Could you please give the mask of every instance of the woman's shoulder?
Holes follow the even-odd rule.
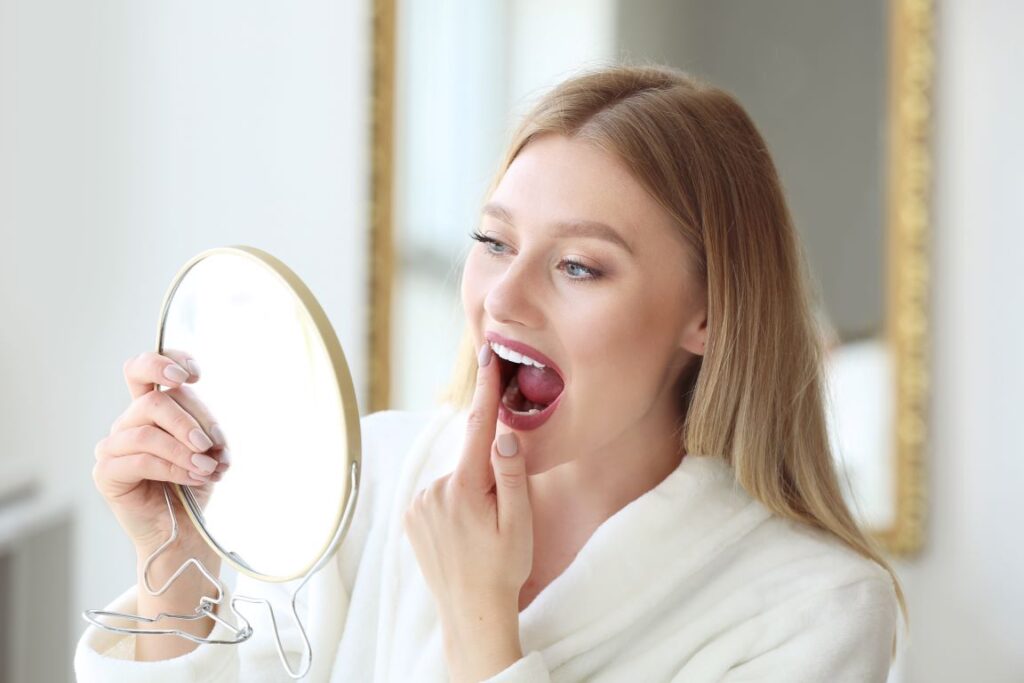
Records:
[[[709,578],[721,595],[728,595],[732,605],[743,605],[736,609],[735,635],[748,639],[751,649],[747,663],[738,665],[735,674],[745,680],[771,678],[773,672],[796,670],[815,672],[809,679],[794,677],[790,680],[883,680],[896,644],[901,620],[898,596],[892,574],[876,561],[856,551],[832,533],[773,513],[749,534],[716,578]]]
[[[882,680],[888,671],[901,620],[898,600],[891,574],[877,562],[858,553],[833,534],[772,513],[705,576],[708,589],[732,624],[724,633],[745,653],[743,659],[732,664],[728,674],[737,680],[814,680]]]
[[[687,471],[685,465],[679,469],[702,483],[688,489],[673,490],[674,495],[704,494],[693,501],[688,517],[716,528],[725,527],[729,518],[742,516],[754,523],[739,526],[740,532],[733,534],[732,542],[724,544],[715,573],[727,568],[743,576],[745,585],[761,584],[766,596],[782,596],[789,590],[813,591],[827,587],[865,581],[891,584],[892,578],[888,571],[878,563],[856,551],[835,534],[818,527],[781,515],[753,496],[737,483],[732,469],[719,458],[692,458]],[[713,510],[721,510],[722,514],[711,516]]]
[[[807,601],[826,599],[838,592],[857,596],[862,609],[889,611],[895,609],[897,602],[893,576],[882,565],[857,551],[831,532],[772,513],[750,535],[739,556],[756,575],[757,590],[768,602],[796,604]]]

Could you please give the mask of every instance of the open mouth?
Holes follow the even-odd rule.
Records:
[[[549,407],[558,397],[564,389],[564,383],[561,377],[548,366],[543,369],[510,361],[498,356],[501,370],[502,403],[513,413],[521,415],[537,414]]]

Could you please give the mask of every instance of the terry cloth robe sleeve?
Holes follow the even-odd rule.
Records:
[[[758,634],[756,653],[730,668],[722,682],[796,683],[824,681],[867,683],[887,681],[893,644],[899,620],[892,580],[886,577],[868,578],[842,586],[810,594],[781,605],[746,624],[745,628]]]
[[[239,645],[200,643],[190,652],[175,658],[152,662],[134,661],[135,640],[141,636],[107,631],[89,624],[77,644],[73,663],[78,683],[117,681],[121,683],[175,683],[186,682],[222,683],[276,681],[288,679],[279,657],[267,607],[260,603],[238,602],[235,607],[253,626],[253,636]],[[370,527],[377,473],[373,458],[380,429],[384,428],[380,412],[361,417],[362,464],[358,498],[350,527],[332,560],[311,578],[298,594],[296,606],[314,654],[313,661],[307,680],[324,680],[328,678],[347,613],[349,598]],[[231,623],[237,622],[229,607],[232,594],[267,598],[273,606],[282,645],[292,671],[300,667],[303,641],[290,609],[291,593],[301,580],[278,583],[261,582],[239,572],[234,590],[225,581],[225,592],[217,614]],[[132,586],[106,606],[105,610],[137,614],[137,584]],[[215,639],[233,639],[230,630],[217,622],[209,637]],[[106,619],[108,624],[145,628],[145,623]],[[309,609],[309,605],[330,604],[332,609]]]

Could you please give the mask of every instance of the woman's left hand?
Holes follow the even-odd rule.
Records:
[[[506,452],[506,441],[513,447],[509,456],[500,455],[495,438],[498,407],[501,392],[500,367],[488,343],[482,347],[474,394],[467,421],[467,432],[462,454],[454,470],[418,492],[405,513],[403,523],[423,575],[437,603],[445,637],[445,649],[453,680],[481,680],[503,670],[522,656],[518,630],[520,590],[533,569],[533,528],[525,461],[513,432],[501,433],[502,452]]]

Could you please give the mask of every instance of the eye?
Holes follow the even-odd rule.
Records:
[[[596,280],[602,277],[603,272],[572,259],[564,259],[561,263],[566,266],[565,270],[567,273],[569,268],[573,268],[580,269],[586,273],[583,277],[569,276],[570,280],[576,282]],[[478,231],[474,231],[469,235],[472,239],[485,244],[487,254],[493,258],[497,258],[506,255],[506,251],[494,252],[491,247],[500,247],[507,248],[507,245],[493,238],[484,235]]]
[[[503,255],[505,252],[497,252],[492,251],[491,246],[500,246],[505,247],[506,245],[494,239],[484,235],[478,231],[475,231],[469,234],[471,238],[479,242],[484,243],[486,247],[486,251],[489,255],[496,256]]]

